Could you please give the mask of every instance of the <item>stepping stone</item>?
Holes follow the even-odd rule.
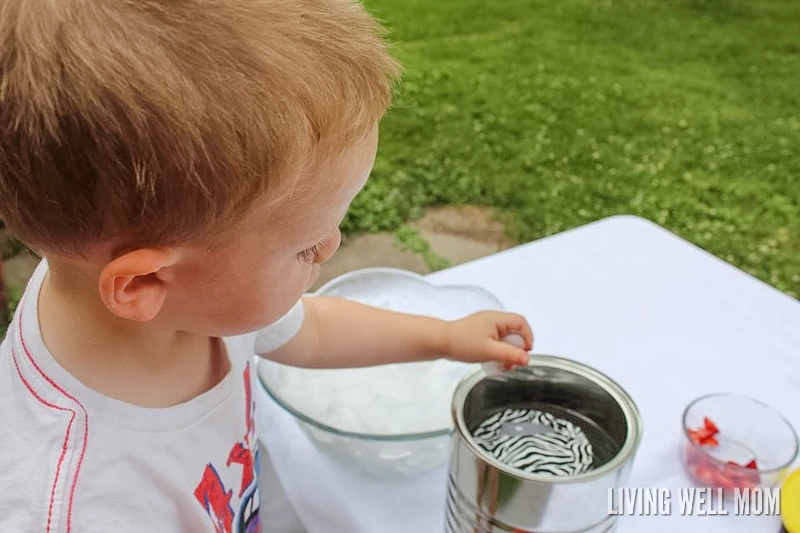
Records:
[[[446,259],[452,266],[490,255],[513,245],[505,236],[505,227],[496,218],[492,209],[474,206],[446,206],[427,209],[422,218],[410,224],[430,246],[432,252]],[[311,289],[315,290],[328,281],[353,270],[375,267],[392,267],[427,275],[430,271],[421,256],[403,249],[393,233],[376,233],[351,236],[344,241],[340,249],[329,262],[323,266],[320,278]]]

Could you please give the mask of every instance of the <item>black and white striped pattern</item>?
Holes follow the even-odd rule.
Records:
[[[475,441],[494,458],[504,464],[528,473],[557,476],[574,476],[587,471],[591,468],[593,460],[593,450],[590,442],[580,427],[568,421],[557,418],[548,413],[532,409],[506,409],[487,418],[473,434]],[[537,431],[524,431],[525,426]]]

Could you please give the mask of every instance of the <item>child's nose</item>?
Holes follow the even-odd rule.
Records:
[[[320,251],[315,258],[315,263],[320,264],[324,263],[330,259],[333,256],[340,246],[341,242],[341,232],[337,229],[334,235],[333,235],[327,240],[325,242]]]

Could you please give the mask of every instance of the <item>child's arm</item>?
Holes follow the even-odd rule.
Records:
[[[429,360],[444,357],[468,362],[499,361],[518,365],[528,363],[528,352],[533,342],[531,329],[524,318],[516,314],[497,312],[481,312],[453,322],[431,318],[397,313],[367,306],[343,299],[331,297],[312,297],[303,299],[305,317],[299,332],[291,341],[274,351],[263,356],[281,363],[297,366],[324,368],[360,367],[392,363]],[[509,333],[519,333],[525,340],[527,350],[516,347],[499,340]]]

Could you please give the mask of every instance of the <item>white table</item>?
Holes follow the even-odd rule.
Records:
[[[800,303],[651,223],[635,217],[621,215],[430,275],[433,283],[466,283],[482,286],[497,295],[509,309],[527,316],[536,333],[536,352],[563,356],[588,364],[614,377],[633,397],[641,411],[646,429],[629,486],[677,489],[691,486],[678,461],[681,413],[687,403],[701,394],[718,391],[743,392],[781,409],[796,428],[800,428]],[[291,418],[276,407],[261,390],[260,405],[262,427],[271,427],[262,437],[272,448],[273,459],[288,496],[311,533],[442,533],[446,467],[404,483],[384,483],[356,476],[319,455]],[[761,533],[777,533],[780,521],[775,517],[711,516],[680,516],[677,511],[671,516],[625,516],[620,521],[619,533]]]

